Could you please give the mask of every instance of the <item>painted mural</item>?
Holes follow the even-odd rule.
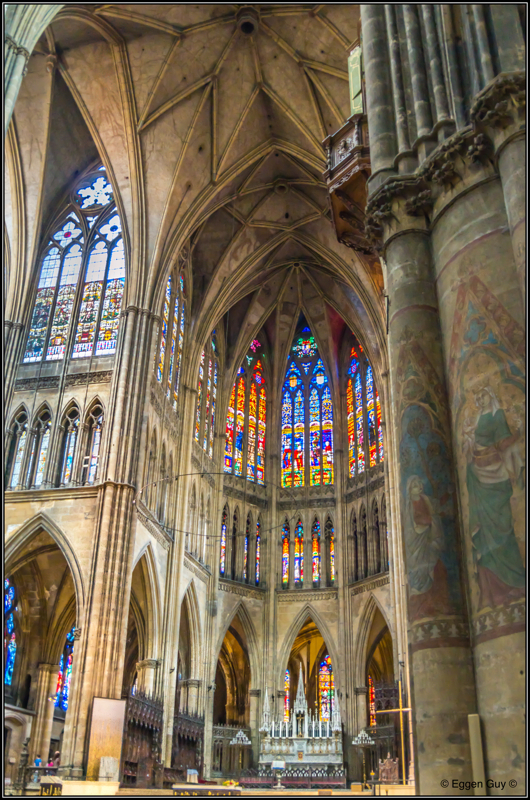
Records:
[[[450,357],[450,378],[456,412],[456,454],[461,488],[463,517],[473,577],[472,599],[475,612],[520,604],[524,598],[525,574],[523,557],[524,549],[524,491],[525,479],[524,446],[525,436],[524,331],[478,277],[474,276],[458,289]],[[507,633],[520,628],[519,615],[508,614],[496,621]]]
[[[403,515],[403,527],[409,588],[409,618],[413,622],[428,618],[445,617],[458,614],[460,591],[457,555],[455,489],[449,465],[451,459],[450,428],[443,390],[438,376],[417,337],[405,328],[401,338],[398,365],[400,441],[400,474]]]

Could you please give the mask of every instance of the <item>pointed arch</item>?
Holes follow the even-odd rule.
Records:
[[[190,638],[190,673],[189,678],[195,678],[200,679],[201,675],[201,660],[200,655],[202,647],[202,628],[200,616],[200,608],[195,581],[191,579],[183,595],[181,605],[181,615],[185,608],[188,614]]]
[[[251,686],[258,687],[261,685],[261,675],[260,670],[261,656],[255,626],[243,601],[241,599],[236,605],[230,614],[228,621],[217,640],[215,652],[219,658],[224,639],[234,619],[239,617],[247,641],[248,649],[248,653],[251,675]]]
[[[335,641],[327,624],[322,618],[312,605],[308,602],[303,607],[292,622],[285,636],[278,655],[275,681],[277,688],[283,688],[283,682],[294,642],[299,631],[308,619],[312,620],[320,632],[325,642],[334,666],[335,674],[337,674],[340,661],[338,657],[338,650]]]
[[[5,485],[6,489],[14,489],[22,483],[23,479],[22,469],[27,446],[29,430],[29,414],[26,404],[21,404],[12,416],[11,421],[7,429],[5,441],[6,458],[5,469]]]
[[[392,638],[393,644],[395,641],[394,632],[386,611],[376,596],[371,592],[366,601],[360,616],[357,637],[357,645],[354,649],[355,654],[353,666],[354,686],[365,686],[365,680],[366,662],[368,654],[368,642],[376,610],[380,612],[384,620]]]
[[[137,566],[141,565],[147,597],[147,622],[146,653],[145,658],[156,658],[160,650],[160,631],[162,616],[162,594],[156,560],[152,543],[148,541],[141,549],[135,558],[132,570],[133,573]]]
[[[16,558],[17,552],[34,536],[42,529],[54,540],[61,551],[71,571],[74,583],[76,599],[76,616],[78,627],[82,626],[85,604],[85,589],[80,565],[75,552],[67,536],[55,522],[44,512],[40,512],[28,520],[13,533],[9,534],[5,549],[6,572],[10,570]]]

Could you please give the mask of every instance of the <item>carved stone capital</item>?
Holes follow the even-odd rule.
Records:
[[[497,127],[504,129],[521,119],[524,123],[525,115],[526,93],[526,77],[524,72],[500,73],[497,77],[477,95],[470,111],[470,117],[476,130],[480,131],[486,128]]]
[[[137,670],[152,669],[156,669],[160,662],[156,659],[146,659],[139,662],[137,662],[136,666]]]
[[[368,689],[365,685],[364,687],[355,687],[354,691],[356,695],[367,695],[368,691]]]

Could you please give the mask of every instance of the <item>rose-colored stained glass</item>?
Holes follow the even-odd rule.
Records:
[[[178,347],[179,351],[178,356],[177,374],[175,376],[173,396],[173,406],[176,410],[177,405],[181,371],[183,348],[185,317],[185,307],[184,300],[182,297],[181,302],[180,324],[179,328]],[[181,292],[182,290],[182,277],[181,280]]]
[[[166,286],[162,322],[162,330],[159,354],[159,359],[157,373],[157,380],[161,383],[163,378],[166,347],[168,332],[168,328],[169,312],[171,300],[171,277],[169,277]]]
[[[260,570],[261,548],[261,523],[259,520],[256,524],[256,540],[255,563],[255,584],[259,586],[260,576]]]
[[[251,480],[255,480],[256,436],[256,431],[257,397],[256,384],[254,379],[251,384],[249,402],[248,435],[247,466],[247,478]]]
[[[292,421],[293,407],[292,398],[289,391],[285,390],[283,394],[282,409],[282,487],[288,487],[292,486],[292,456],[293,426]]]
[[[266,427],[266,393],[264,385],[261,389],[259,397],[258,420],[258,436],[257,459],[257,482],[262,485],[264,484],[265,447]]]
[[[303,564],[304,556],[303,527],[301,521],[299,520],[295,528],[294,551],[294,577],[295,583],[302,584],[304,576]]]
[[[374,396],[374,389],[372,369],[371,366],[367,366],[366,373],[366,395],[367,417],[368,434],[369,456],[369,463],[370,467],[374,466],[377,462],[377,442],[376,419]]]
[[[377,423],[378,442],[379,454],[379,462],[384,462],[384,449],[383,432],[381,414],[381,407],[379,395],[376,389],[376,401]]]
[[[227,417],[224,462],[224,471],[228,473],[232,473],[233,459],[233,448],[235,412],[235,402],[236,384],[234,384],[232,390],[229,402]]]
[[[353,398],[353,390],[352,379],[349,377],[347,384],[347,419],[348,441],[349,476],[354,477],[355,475],[355,416]]]
[[[223,510],[222,519],[221,535],[220,548],[220,574],[223,575],[225,574],[226,561],[226,547],[227,525],[227,514],[228,514],[226,506]]]
[[[319,718],[321,722],[331,721],[334,701],[334,682],[332,665],[330,656],[326,655],[319,666],[318,680],[319,710]]]
[[[304,486],[304,478],[305,474],[304,465],[304,455],[305,417],[304,400],[302,391],[298,390],[295,397],[294,406],[294,435],[293,460],[294,486]]]
[[[203,386],[204,370],[205,352],[203,349],[201,357],[199,368],[198,390],[196,414],[195,433],[195,440],[199,443],[202,407],[202,396]]]
[[[238,380],[237,397],[236,422],[234,456],[234,473],[241,476],[243,472],[243,445],[245,418],[245,380],[243,375]]]
[[[243,565],[243,580],[247,582],[248,576],[248,562],[249,548],[250,528],[251,522],[248,516],[246,526],[244,542]]]
[[[369,708],[370,726],[375,726],[377,723],[376,709],[375,698],[375,691],[373,679],[371,675],[368,675],[369,701]]]

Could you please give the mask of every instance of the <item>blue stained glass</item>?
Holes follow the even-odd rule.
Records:
[[[6,626],[7,632],[10,636],[13,632],[14,628],[14,619],[13,614],[10,614],[7,618],[6,622]]]
[[[13,675],[17,648],[15,626],[13,613],[10,613],[15,601],[15,589],[11,584],[9,579],[5,577],[4,584],[5,589],[4,600],[4,610],[5,614],[4,631],[4,656],[5,660],[4,683],[11,686]]]
[[[293,436],[292,417],[293,405],[291,396],[289,391],[285,390],[283,395],[282,410],[282,487],[292,486],[292,440]]]
[[[309,371],[311,367],[311,362],[305,363],[306,362],[302,362],[301,365],[306,375],[309,374]]]
[[[75,223],[69,220],[62,228],[62,229],[54,234],[53,237],[61,247],[64,247],[75,239],[82,233],[81,228],[77,227]]]
[[[71,681],[73,657],[75,634],[75,624],[66,635],[65,647],[60,658],[56,694],[55,705],[66,712],[68,708],[69,694]]]
[[[11,685],[13,676],[17,645],[16,644],[16,635],[14,631],[7,645],[5,672],[4,683],[7,685]]]
[[[318,359],[317,363],[316,363],[314,368],[313,373],[311,380],[311,385],[323,386],[327,384],[328,380],[322,360]]]
[[[4,612],[7,613],[12,607],[14,600],[14,587],[9,585],[9,580],[5,578],[5,587],[7,590],[5,594],[4,608]]]
[[[286,379],[285,383],[288,384],[289,388],[292,389],[303,386],[302,385],[301,375],[300,371],[294,362],[292,362],[289,367],[286,374]]]

